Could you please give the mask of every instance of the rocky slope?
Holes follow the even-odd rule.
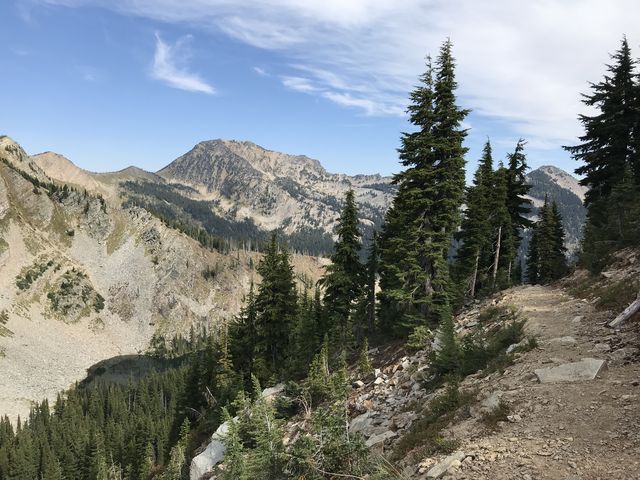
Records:
[[[54,396],[74,382],[83,378],[87,368],[100,360],[145,350],[152,335],[157,332],[170,336],[223,321],[238,312],[251,279],[258,280],[254,268],[260,254],[242,251],[223,253],[202,248],[198,242],[166,226],[145,210],[138,208],[123,209],[111,196],[121,177],[128,178],[141,172],[130,171],[113,174],[104,181],[51,154],[30,157],[9,137],[0,137],[0,315],[0,369],[3,379],[0,395],[0,411],[14,417],[27,412],[31,401]],[[322,260],[294,255],[294,266],[301,282],[313,281],[321,272]],[[54,181],[47,173],[53,171],[70,184]]]
[[[464,337],[479,329],[491,330],[506,320],[484,314],[488,308],[513,307],[525,322],[525,332],[536,339],[537,347],[518,352],[512,345],[513,363],[466,377],[459,385],[459,404],[445,409],[442,416],[430,423],[426,420],[436,408],[444,409],[439,400],[449,395],[445,387],[434,390],[425,387],[423,373],[429,368],[430,348],[411,354],[396,346],[370,350],[376,373],[367,378],[361,378],[352,370],[353,388],[348,401],[350,434],[361,433],[369,447],[392,459],[398,468],[400,478],[466,480],[559,479],[638,479],[640,451],[640,317],[615,330],[607,329],[604,324],[617,314],[619,307],[611,311],[603,310],[600,301],[623,282],[633,281],[640,267],[639,254],[631,252],[602,277],[591,281],[594,295],[584,299],[571,296],[585,284],[584,272],[578,273],[560,285],[516,287],[462,313],[456,320],[457,333]],[[224,448],[219,439],[225,432],[219,431],[212,448],[203,452],[192,467],[192,480],[198,480],[223,458]],[[294,438],[303,428],[306,419],[298,415],[288,422],[286,438]],[[425,451],[424,442],[429,442],[435,452]]]
[[[532,218],[537,218],[538,209],[544,204],[545,195],[552,201],[556,201],[563,219],[566,232],[566,245],[569,253],[574,254],[578,248],[582,233],[582,229],[586,219],[586,210],[583,205],[584,196],[587,189],[578,183],[577,179],[568,173],[554,166],[543,166],[526,174],[527,181],[532,187],[529,193],[529,197],[533,202],[534,209],[532,213]],[[525,246],[528,241],[528,235],[525,236]]]

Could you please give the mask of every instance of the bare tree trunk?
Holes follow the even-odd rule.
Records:
[[[608,324],[609,327],[614,328],[618,326],[633,316],[640,311],[640,292],[638,298],[626,308],[621,314]]]
[[[495,289],[498,267],[501,244],[501,237],[502,227],[501,225],[498,229],[497,243],[493,268],[492,278],[493,286]]]
[[[508,265],[508,284],[511,285],[511,278],[512,266],[512,262],[510,261]]]
[[[479,263],[480,249],[478,248],[476,252],[473,274],[472,276],[471,291],[470,293],[472,298],[476,297],[475,296],[475,292],[477,280],[478,267]]]

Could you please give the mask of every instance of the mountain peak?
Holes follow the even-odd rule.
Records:
[[[587,190],[587,187],[580,185],[579,180],[569,173],[553,165],[543,165],[533,172],[539,171],[548,176],[550,180],[557,184],[557,185],[570,191],[583,201]]]

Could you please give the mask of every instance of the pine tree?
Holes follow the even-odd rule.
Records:
[[[489,263],[490,272],[490,279],[489,291],[493,291],[498,287],[506,285],[498,285],[500,269],[502,265],[502,278],[506,280],[507,285],[510,277],[509,269],[515,252],[515,241],[513,234],[512,216],[509,210],[509,179],[511,172],[501,164],[494,173],[493,192],[490,198],[490,212],[489,220],[491,232],[490,236],[492,245]]]
[[[231,353],[233,358],[236,369],[243,375],[245,387],[249,389],[252,375],[256,374],[254,367],[258,342],[258,324],[255,293],[253,282],[251,282],[249,291],[239,315],[236,317],[235,321],[231,323],[229,332]]]
[[[432,357],[432,367],[435,373],[440,376],[457,372],[460,366],[460,351],[454,328],[453,318],[449,317],[442,322],[435,334],[434,343],[434,349]]]
[[[531,211],[532,201],[526,196],[531,188],[527,183],[525,175],[528,168],[524,147],[526,143],[522,138],[517,143],[514,152],[508,155],[508,163],[506,173],[507,207],[510,217],[510,231],[506,232],[505,253],[505,261],[507,269],[507,277],[509,286],[513,280],[513,266],[522,238],[523,229],[531,227],[532,221],[526,216]],[[518,282],[522,279],[517,279]]]
[[[483,154],[474,177],[473,185],[467,189],[465,200],[466,207],[462,221],[461,230],[458,235],[461,245],[457,253],[457,265],[458,273],[464,283],[466,292],[471,298],[475,297],[479,286],[478,277],[484,266],[482,260],[486,257],[491,245],[491,224],[490,219],[492,214],[491,207],[491,197],[494,193],[494,177],[491,143],[487,140],[483,150]]]
[[[328,336],[325,336],[321,349],[314,357],[310,365],[308,375],[308,381],[307,381],[310,398],[314,404],[320,403],[328,398],[331,392],[331,388],[329,364],[329,343]]]
[[[579,145],[564,147],[582,164],[575,172],[583,176],[580,183],[588,188],[585,198],[587,217],[582,245],[581,262],[593,271],[598,271],[606,264],[611,253],[626,243],[620,236],[622,231],[611,224],[611,215],[620,219],[621,211],[611,209],[612,196],[616,190],[615,203],[623,203],[629,208],[634,209],[638,202],[634,202],[633,190],[640,185],[640,84],[636,72],[636,61],[633,60],[627,39],[623,37],[620,47],[611,57],[613,61],[611,65],[607,65],[607,73],[602,81],[591,85],[591,93],[584,96],[583,103],[596,111],[594,115],[580,115],[579,119],[584,129]],[[621,196],[623,183],[629,197],[625,200]]]
[[[261,380],[267,380],[272,374],[277,376],[282,373],[289,350],[289,341],[293,322],[297,313],[297,297],[292,268],[287,251],[279,247],[275,234],[273,235],[269,246],[257,268],[262,278],[256,298],[257,328],[258,341],[256,347],[256,355],[265,367],[263,371],[255,370]]]
[[[527,255],[527,278],[530,283],[547,283],[560,278],[567,273],[567,265],[565,241],[565,234],[561,216],[555,201],[550,204],[546,196],[545,201],[538,214],[539,219],[533,226],[532,237]]]
[[[225,455],[225,468],[222,477],[223,480],[244,480],[248,479],[247,474],[247,468],[244,447],[240,433],[240,429],[236,420],[232,419],[226,408],[223,408],[223,421],[228,424],[228,429],[223,441],[226,448]]]
[[[337,238],[334,247],[334,253],[330,256],[331,264],[327,266],[325,276],[320,280],[325,289],[324,302],[327,314],[330,319],[334,335],[340,345],[345,346],[350,339],[352,331],[352,322],[355,303],[362,293],[363,279],[363,267],[360,261],[361,239],[358,223],[358,212],[355,200],[354,191],[350,189],[346,194],[344,205],[336,230]]]
[[[567,249],[565,245],[565,240],[566,236],[562,217],[559,211],[557,203],[553,200],[551,207],[551,214],[550,212],[553,244],[552,248],[553,266],[551,273],[552,279],[558,279],[563,277],[568,271],[567,258]]]
[[[89,473],[88,480],[108,480],[108,468],[106,458],[104,443],[101,433],[97,432],[93,432],[91,441],[91,445],[89,467],[90,468]]]
[[[527,281],[532,284],[538,283],[539,279],[539,262],[540,260],[538,248],[538,242],[539,232],[537,223],[531,227],[531,236],[527,253],[526,262],[526,269]]]
[[[589,188],[585,196],[585,204],[588,208],[596,206],[600,200],[608,198],[613,188],[622,181],[625,165],[630,162],[633,167],[637,166],[638,151],[634,151],[633,136],[637,123],[638,114],[635,110],[637,88],[634,83],[635,65],[626,37],[623,37],[619,50],[612,55],[613,65],[607,65],[607,74],[602,82],[591,84],[592,94],[584,96],[583,103],[598,111],[592,116],[580,114],[579,119],[584,128],[584,134],[580,137],[581,145],[564,147],[577,160],[584,164],[576,169],[576,173],[584,176],[579,183]],[[640,175],[636,169],[636,182]]]
[[[411,93],[410,120],[419,130],[403,134],[399,151],[402,164],[406,169],[394,178],[398,191],[385,225],[382,237],[384,245],[381,249],[381,304],[383,323],[399,313],[400,317],[395,323],[404,330],[426,323],[439,323],[451,315],[449,271],[447,258],[453,235],[459,223],[459,211],[464,195],[465,174],[464,169],[466,148],[461,145],[467,132],[460,125],[469,112],[456,106],[454,64],[451,41],[447,40],[442,46],[434,68],[428,63],[426,72],[420,79],[422,84]],[[398,256],[405,256],[398,263]]]
[[[364,306],[365,323],[370,334],[374,332],[376,327],[376,289],[379,265],[378,234],[374,231],[370,244],[365,265],[364,297],[365,307]]]
[[[258,397],[254,404],[252,414],[255,424],[254,439],[255,437],[256,447],[250,459],[249,466],[250,473],[249,478],[259,480],[263,480],[282,479],[286,478],[284,471],[286,460],[283,442],[283,435],[282,422],[275,417],[275,411],[271,403],[263,400]]]
[[[369,345],[368,338],[365,337],[363,342],[358,356],[357,365],[359,375],[363,377],[363,378],[369,376],[373,371],[369,357]]]

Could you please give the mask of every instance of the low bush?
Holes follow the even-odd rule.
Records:
[[[450,453],[458,447],[458,443],[455,439],[443,437],[442,432],[459,410],[468,405],[475,399],[475,393],[460,391],[456,379],[451,379],[444,392],[433,399],[421,413],[419,419],[415,421],[408,432],[398,442],[392,455],[392,459],[397,461],[403,458],[412,451],[415,459],[431,456],[437,453]]]

